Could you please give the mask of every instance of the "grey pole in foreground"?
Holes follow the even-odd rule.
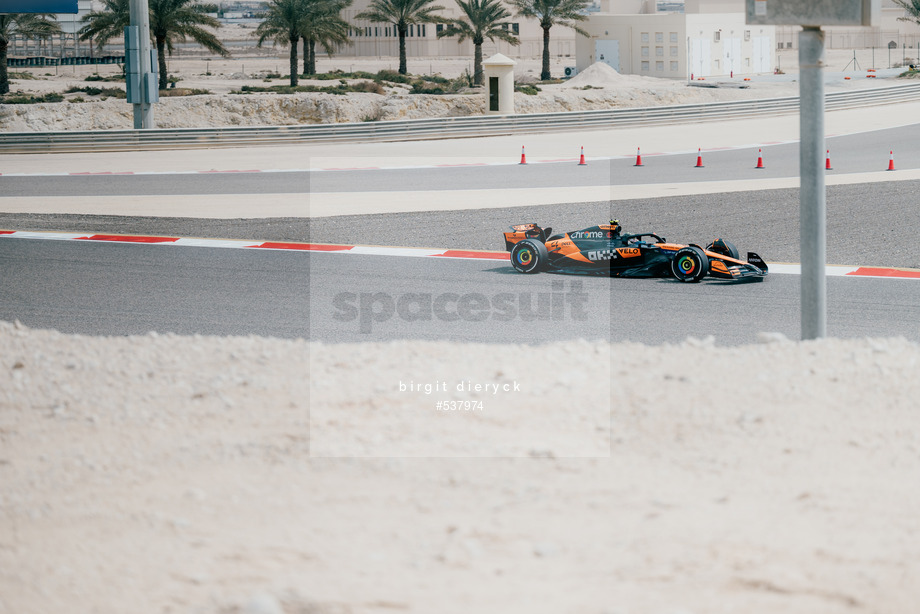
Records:
[[[147,129],[154,128],[154,122],[153,105],[145,100],[143,92],[146,85],[146,77],[151,71],[151,66],[149,24],[149,12],[147,0],[130,0],[129,9],[130,25],[138,27],[138,47],[141,81],[141,102],[133,104],[134,129]]]
[[[825,150],[823,61],[824,55],[824,33],[820,27],[805,26],[799,36],[800,94],[800,244],[802,273],[801,278],[801,336],[803,340],[822,338],[826,336],[826,205],[825,172],[822,163]]]

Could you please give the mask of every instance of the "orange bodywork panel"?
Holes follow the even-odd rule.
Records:
[[[591,263],[580,251],[576,244],[571,240],[567,234],[564,239],[559,239],[547,242],[546,245],[548,251],[560,255],[565,256],[573,260],[589,263]]]
[[[711,259],[716,259],[716,261],[721,261],[733,264],[737,264],[744,265],[749,264],[746,262],[739,259],[735,259],[724,255],[704,250],[704,254]]]
[[[658,243],[657,246],[665,250],[673,250],[675,251],[687,247],[687,245],[681,244],[662,243]]]

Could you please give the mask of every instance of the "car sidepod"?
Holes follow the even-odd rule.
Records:
[[[611,257],[611,245],[612,233],[600,227],[593,227],[587,229],[550,237],[545,244],[549,255],[550,266],[555,269],[573,272],[592,273],[606,273],[609,269],[609,264]]]
[[[615,277],[642,278],[668,276],[671,256],[656,245],[644,244],[640,246],[628,246],[614,248],[610,263],[610,276]]]

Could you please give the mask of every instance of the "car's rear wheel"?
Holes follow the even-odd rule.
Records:
[[[701,249],[695,246],[688,246],[678,251],[675,255],[671,263],[672,272],[679,281],[686,282],[699,282],[709,271],[709,259]]]
[[[548,259],[548,253],[545,246],[542,242],[530,239],[526,239],[519,242],[512,248],[511,255],[512,266],[517,270],[523,273],[536,273],[544,268]]]
[[[723,239],[716,239],[706,247],[706,251],[708,251],[735,259],[739,259],[739,251],[733,243]]]

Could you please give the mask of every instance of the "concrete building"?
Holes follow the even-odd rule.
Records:
[[[392,24],[371,22],[354,17],[366,9],[370,0],[356,0],[352,6],[342,12],[342,18],[352,24],[350,34],[354,45],[343,47],[336,52],[337,57],[355,56],[360,57],[398,57],[398,37]],[[455,37],[438,39],[437,34],[445,26],[438,24],[410,25],[407,40],[407,57],[469,57],[472,65],[473,45],[469,39],[460,44]],[[543,33],[536,20],[513,16],[513,9],[508,9],[512,14],[508,29],[521,40],[521,44],[516,46],[500,41],[492,42],[487,39],[483,45],[483,57],[489,57],[498,53],[510,58],[532,58],[541,56],[543,47]],[[551,29],[550,52],[552,57],[572,58],[572,64],[575,65],[575,34],[573,30],[560,26],[555,26]],[[454,0],[442,0],[437,2],[447,10],[441,12],[446,18],[460,18],[461,12]]]
[[[906,10],[899,6],[892,0],[881,0],[880,22],[876,26],[868,27],[840,27],[826,28],[826,45],[829,49],[904,48],[911,48],[917,49],[920,44],[920,24],[898,20],[907,16]],[[798,33],[802,28],[793,26],[777,26],[777,44],[779,49],[798,49]],[[916,50],[913,57],[917,58]]]
[[[591,34],[587,39],[568,28],[556,25],[551,31],[550,53],[553,58],[572,58],[571,66],[581,71],[595,61],[604,61],[622,73],[678,78],[755,74],[772,72],[777,65],[776,50],[797,48],[798,27],[776,26],[748,26],[745,22],[745,0],[595,0],[582,27]],[[920,26],[897,20],[907,12],[890,0],[881,0],[881,23],[876,27],[827,28],[827,48],[914,47],[920,46]],[[342,15],[352,25],[353,46],[341,48],[337,55],[381,57],[398,55],[398,41],[392,24],[376,24],[354,18],[368,6],[370,0],[356,0]],[[410,27],[407,45],[408,57],[473,57],[472,41],[458,43],[455,38],[437,40],[438,26],[433,23]],[[542,54],[542,32],[536,20],[512,16],[510,28],[522,41],[517,48],[503,42],[486,41],[482,48],[484,57],[499,53],[511,58],[537,58]],[[438,0],[445,7],[444,16],[459,17],[460,12],[453,0]]]
[[[601,0],[601,12],[592,15],[585,28],[591,36],[576,39],[577,68],[581,71],[597,61],[605,62],[620,73],[670,78],[679,78],[741,75],[773,72],[775,65],[775,26],[750,26],[745,23],[744,0],[686,0],[683,12],[659,12],[655,0]]]

